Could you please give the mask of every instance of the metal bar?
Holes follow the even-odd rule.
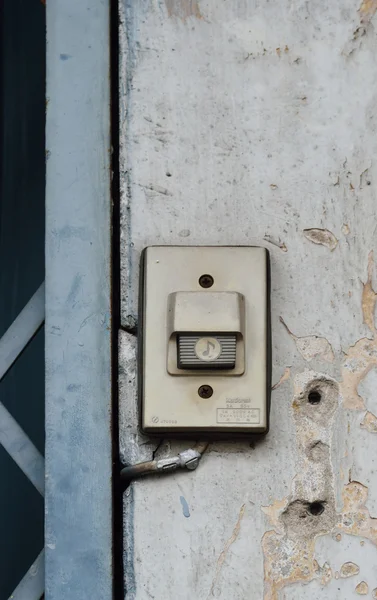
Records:
[[[9,598],[9,600],[40,600],[44,591],[44,550],[42,550],[21,581]]]
[[[80,600],[84,598],[111,600],[113,579],[112,566],[112,451],[111,428],[111,354],[110,281],[111,267],[110,128],[109,0],[66,0],[62,2],[47,2],[47,89],[46,146],[48,150],[46,193],[46,471],[46,583],[45,596],[47,600]]]
[[[0,405],[0,443],[13,459],[19,467],[33,484],[43,497],[44,494],[44,460],[42,456],[17,422],[1,402]]]
[[[45,283],[42,284],[19,314],[12,324],[0,339],[0,381],[38,330],[43,323],[45,312]]]

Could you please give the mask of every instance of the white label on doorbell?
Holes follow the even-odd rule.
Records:
[[[258,409],[227,408],[218,408],[217,411],[217,423],[252,424],[258,424],[260,421],[260,410]]]

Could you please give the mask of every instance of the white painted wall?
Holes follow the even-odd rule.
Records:
[[[122,0],[121,7],[122,323],[130,331],[137,321],[138,260],[144,246],[154,244],[240,244],[268,246],[272,256],[273,384],[271,430],[264,442],[212,442],[197,471],[134,482],[125,494],[125,575],[127,600],[212,600],[352,599],[368,587],[367,598],[377,586],[377,483],[374,471],[377,454],[377,399],[376,395],[377,333],[375,326],[375,282],[377,151],[376,121],[377,77],[376,0],[345,0],[339,3],[316,0],[226,1],[206,0]],[[122,330],[120,337],[121,454],[126,463],[150,458],[154,447],[137,430],[135,336]],[[186,447],[185,443],[165,441],[158,450],[159,457]],[[314,385],[322,389],[322,402],[316,407],[308,403],[307,394]],[[307,513],[307,504],[317,500],[324,501],[325,511],[316,517]]]

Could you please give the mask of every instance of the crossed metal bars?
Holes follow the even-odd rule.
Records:
[[[45,316],[45,284],[43,283],[36,292],[5,333],[0,339],[0,382],[22,352],[43,324]],[[4,405],[0,401],[0,443],[43,497],[44,493],[44,459],[26,434]],[[42,550],[8,600],[40,600],[44,590],[44,550]]]

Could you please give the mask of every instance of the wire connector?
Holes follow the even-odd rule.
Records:
[[[126,482],[134,478],[155,473],[169,473],[174,471],[179,468],[186,469],[191,471],[196,469],[203,453],[206,449],[208,445],[208,442],[199,442],[194,448],[188,449],[181,452],[175,456],[156,460],[148,461],[125,467],[120,471],[121,479]]]

